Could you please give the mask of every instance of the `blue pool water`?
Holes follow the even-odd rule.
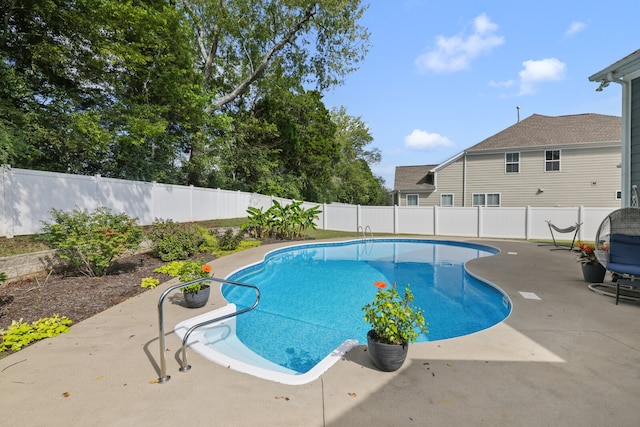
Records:
[[[401,292],[409,282],[415,297],[414,304],[424,309],[429,328],[429,334],[420,336],[418,341],[431,341],[461,336],[488,328],[504,320],[510,312],[511,305],[507,296],[497,288],[466,273],[463,264],[470,259],[496,254],[498,250],[488,246],[455,242],[406,239],[377,239],[372,242],[348,242],[302,245],[272,252],[261,262],[236,272],[227,279],[256,285],[260,288],[261,300],[256,310],[236,317],[236,334],[240,341],[252,351],[281,366],[299,373],[308,371],[346,340],[353,339],[366,344],[366,333],[370,328],[363,318],[362,307],[373,299],[377,289],[373,283],[379,280],[390,284],[396,282]],[[223,285],[222,292],[225,299],[241,308],[250,306],[256,297],[253,290]]]

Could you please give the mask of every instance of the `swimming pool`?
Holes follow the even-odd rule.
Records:
[[[415,297],[414,304],[424,309],[430,333],[419,337],[418,341],[431,341],[465,335],[493,326],[507,317],[512,307],[509,298],[498,288],[467,273],[463,265],[468,260],[498,253],[497,249],[483,245],[446,241],[415,239],[376,239],[372,241],[356,241],[299,245],[269,252],[263,261],[234,272],[226,279],[257,285],[261,292],[261,300],[257,309],[213,327],[205,327],[195,331],[189,344],[193,349],[208,358],[229,367],[271,380],[292,384],[309,382],[316,378],[353,346],[366,342],[366,333],[370,328],[363,319],[362,306],[373,299],[377,289],[372,284],[377,281],[396,282],[402,290],[409,282]],[[240,308],[252,305],[255,293],[224,285],[221,291],[226,300]],[[221,315],[219,309],[177,325],[176,333],[204,319]]]

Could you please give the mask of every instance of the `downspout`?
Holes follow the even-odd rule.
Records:
[[[464,151],[463,164],[463,176],[462,187],[463,185],[462,191],[463,199],[462,203],[462,207],[466,207],[466,197],[467,179],[466,181],[467,175],[467,150]]]
[[[613,76],[613,73],[608,73],[606,81],[618,83],[622,86],[622,118],[621,141],[621,181],[622,203],[622,207],[627,207],[631,206],[631,133],[630,127],[631,117],[631,97],[629,93],[629,82],[623,79],[618,79]]]

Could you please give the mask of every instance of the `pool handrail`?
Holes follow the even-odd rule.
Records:
[[[367,241],[367,230],[369,234],[369,240],[373,240],[374,239],[374,235],[370,226],[368,224],[367,226],[363,228],[364,227],[360,224],[357,228],[356,237],[357,239],[360,234],[361,231],[362,233],[362,241],[365,242]]]
[[[179,370],[183,372],[189,371],[191,367],[187,362],[186,349],[187,341],[191,333],[197,328],[242,314],[252,310],[257,307],[260,299],[260,293],[259,288],[253,285],[249,284],[211,277],[206,277],[172,286],[165,290],[159,299],[158,304],[159,326],[160,365],[160,376],[158,380],[159,385],[165,383],[171,378],[166,373],[166,362],[165,358],[166,346],[164,328],[164,299],[172,292],[193,284],[205,282],[218,282],[222,284],[252,288],[256,293],[256,299],[252,306],[212,319],[197,324],[191,327],[184,336],[182,342],[182,357],[181,366]]]

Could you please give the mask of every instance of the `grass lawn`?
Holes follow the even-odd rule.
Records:
[[[23,236],[18,236],[11,238],[0,237],[0,257],[6,257],[16,255],[41,251],[50,249],[44,241],[42,241],[39,235],[27,235]],[[356,232],[345,232],[325,230],[308,230],[307,236],[314,239],[324,239],[344,237],[356,237]],[[242,223],[246,221],[246,218],[236,218],[232,219],[228,219],[199,222],[197,224],[206,228],[221,227],[239,227]],[[144,226],[145,230],[149,228]]]

